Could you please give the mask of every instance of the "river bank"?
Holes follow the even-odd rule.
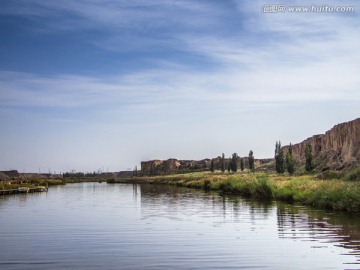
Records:
[[[0,236],[3,249],[0,255],[0,268],[10,270],[23,269],[25,264],[33,269],[89,269],[113,269],[163,270],[171,269],[266,269],[270,270],[292,269],[359,269],[358,261],[360,257],[360,222],[359,215],[338,211],[326,211],[275,201],[250,200],[237,196],[223,196],[218,192],[205,192],[199,189],[190,189],[167,185],[108,184],[104,183],[77,183],[50,187],[48,193],[30,194],[22,196],[0,196],[1,227]]]
[[[285,176],[276,174],[260,173],[246,173],[228,174],[205,172],[194,173],[171,175],[147,177],[137,177],[122,179],[111,179],[106,182],[111,183],[139,183],[164,184],[218,191],[228,194],[239,195],[261,199],[270,199],[281,200],[289,202],[299,202],[303,204],[327,209],[348,211],[349,212],[360,212],[360,182],[352,182],[344,178],[323,180],[319,179],[314,175],[292,176]]]
[[[18,187],[31,188],[36,188],[40,186],[45,186],[45,187],[57,185],[64,185],[68,183],[94,182],[105,182],[106,180],[107,179],[99,178],[88,178],[82,177],[84,178],[64,178],[46,179],[42,178],[20,179],[12,179],[8,181],[2,181],[0,184],[0,191],[13,190],[20,188]],[[6,195],[7,193],[2,192]]]
[[[0,184],[0,190],[9,190],[24,187],[33,188],[39,186],[64,185],[68,183],[91,182],[106,182],[110,184],[119,183],[138,183],[161,184],[180,186],[208,190],[218,191],[227,194],[239,195],[249,197],[254,197],[261,200],[266,199],[280,200],[290,202],[299,202],[305,205],[310,205],[315,207],[336,210],[341,210],[351,212],[360,212],[360,184],[358,171],[345,177],[329,179],[324,180],[318,178],[314,175],[290,176],[271,173],[239,173],[231,174],[218,172],[212,173],[207,171],[182,174],[175,174],[169,175],[148,177],[148,176],[125,178],[112,178],[108,179],[100,178],[72,178],[50,179],[33,179],[19,183],[9,184],[4,182]]]

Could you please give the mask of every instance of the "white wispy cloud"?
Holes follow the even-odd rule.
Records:
[[[360,102],[360,35],[359,13],[349,14],[263,14],[260,7],[268,1],[230,1],[226,2],[206,1],[99,1],[68,1],[12,0],[8,6],[3,5],[0,14],[21,16],[37,23],[29,25],[30,31],[41,31],[41,35],[55,36],[68,31],[99,31],[99,35],[87,41],[109,57],[117,58],[119,52],[131,58],[138,53],[143,55],[151,64],[107,75],[99,71],[90,74],[63,72],[50,75],[37,72],[0,71],[0,115],[4,125],[18,128],[15,120],[23,119],[41,122],[48,111],[50,115],[45,124],[54,121],[71,125],[77,132],[65,128],[66,140],[54,133],[51,138],[33,131],[34,134],[70,145],[80,153],[90,144],[96,145],[101,153],[103,145],[111,150],[114,144],[125,150],[123,161],[127,164],[128,154],[133,152],[134,146],[141,142],[137,155],[145,153],[147,159],[182,155],[190,158],[210,156],[222,147],[233,150],[233,142],[240,138],[247,142],[243,150],[245,154],[250,146],[272,147],[275,137],[263,138],[263,133],[273,133],[279,136],[289,131],[284,130],[282,124],[270,123],[273,118],[290,122],[291,111],[285,106],[300,108],[305,104],[307,110],[320,104],[324,115],[330,119],[338,112],[332,112],[332,106],[338,102],[352,106],[343,106],[342,119],[357,113],[355,104]],[[296,129],[290,138],[308,136],[313,132],[308,130],[303,135]],[[72,138],[87,137],[80,148]],[[178,53],[177,58],[161,53],[166,50]],[[305,1],[287,1],[288,4],[306,5]],[[310,115],[312,111],[298,116],[297,122]],[[253,130],[242,130],[242,125],[258,127]],[[118,150],[113,150],[111,160],[118,158]],[[332,1],[331,5],[344,5],[344,1]],[[264,156],[272,153],[272,149],[262,151]],[[104,139],[103,131],[113,133]],[[46,154],[47,146],[39,142]],[[147,54],[152,49],[156,50],[157,54]],[[93,132],[93,138],[86,136]],[[216,149],[210,152],[202,149]],[[92,156],[89,149],[87,156]],[[350,5],[357,3],[349,1]]]
[[[43,26],[44,28],[57,26],[60,29],[73,30],[86,28],[105,29],[115,32],[123,28],[147,31],[160,28],[167,28],[170,26],[185,26],[194,28],[206,26],[211,26],[214,22],[214,16],[218,15],[221,11],[217,9],[217,5],[210,3],[184,0],[170,1],[166,0],[150,1],[135,0],[131,1],[105,0],[101,1],[93,0],[81,0],[77,1],[65,0],[61,1],[21,0],[14,0],[9,4],[5,4],[0,11],[0,14],[22,16],[40,20],[46,17],[48,18],[48,24]],[[57,18],[61,18],[62,24],[58,21]]]

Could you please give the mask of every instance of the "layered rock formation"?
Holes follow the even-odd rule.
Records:
[[[311,145],[316,167],[321,170],[337,170],[350,169],[360,163],[360,117],[354,120],[344,123],[338,124],[324,134],[315,135],[298,144],[293,144],[293,155],[298,165],[305,164],[305,149],[307,144]],[[185,160],[170,159],[166,160],[154,160],[141,162],[141,175],[163,175],[175,173],[210,170],[211,163],[211,159],[205,159],[197,161],[193,160]],[[255,159],[255,168],[258,170],[275,170],[274,159],[270,159]],[[221,165],[221,157],[217,157],[214,160],[215,169],[220,169]],[[248,168],[248,158],[244,157],[245,168]],[[288,146],[284,146],[284,152],[287,153]],[[226,159],[227,164],[231,159]],[[241,167],[238,160],[238,168]]]
[[[206,159],[198,161],[190,160],[185,160],[170,159],[166,160],[157,160],[145,161],[141,162],[141,173],[144,175],[164,175],[173,173],[177,172],[181,173],[182,172],[201,171],[205,170],[210,169],[211,161],[210,159]]]
[[[210,170],[211,164],[211,159],[205,159],[197,161],[195,160],[185,160],[170,159],[166,160],[157,160],[145,161],[141,162],[141,173],[144,175],[163,175],[175,173],[180,173],[200,171],[206,171]],[[273,159],[255,159],[255,168],[259,167],[265,164],[273,161]],[[215,169],[221,169],[221,157],[216,157],[218,158],[214,158],[214,165]],[[244,156],[244,163],[246,168],[248,168],[248,158]],[[231,159],[225,159],[226,165]],[[240,160],[238,160],[238,167],[240,170]]]
[[[354,120],[336,125],[324,134],[316,135],[313,136],[300,143],[293,145],[293,154],[296,160],[299,164],[303,164],[305,161],[305,149],[307,144],[311,144],[313,157],[315,158],[315,165],[320,169],[325,170],[329,169],[340,170],[351,167],[355,164],[360,161],[360,117]],[[285,153],[287,152],[288,146],[284,146]]]

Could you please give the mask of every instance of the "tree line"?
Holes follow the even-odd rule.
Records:
[[[275,148],[275,168],[277,173],[282,174],[286,171],[291,175],[293,175],[295,171],[295,160],[293,156],[292,144],[290,143],[285,157],[284,150],[281,146],[281,142],[276,141]],[[312,148],[310,144],[306,144],[305,151],[305,169],[308,173],[314,170],[314,165],[312,152]]]
[[[69,172],[63,173],[63,178],[75,178],[92,177],[97,177],[102,173],[96,172],[94,171],[93,173],[87,172],[86,173],[82,172],[78,172],[72,171],[73,172]]]
[[[275,169],[277,173],[282,174],[286,171],[291,175],[295,174],[296,168],[296,164],[295,159],[293,155],[293,145],[290,143],[285,156],[284,150],[281,146],[281,142],[276,140],[275,149]],[[225,155],[223,153],[220,159],[220,168],[223,173],[227,170],[229,172],[237,172],[238,168],[238,162],[240,165],[240,170],[244,172],[245,166],[244,158],[238,157],[237,153],[233,153],[231,158],[227,159],[230,161],[226,161]],[[305,171],[310,172],[314,170],[314,165],[311,144],[307,144],[305,150]],[[251,149],[248,156],[248,167],[249,171],[255,171],[255,163],[254,155]],[[210,168],[211,172],[215,172],[215,159],[212,158]]]
[[[222,153],[222,155],[220,159],[220,168],[223,173],[227,170],[230,174],[230,172],[234,172],[234,173],[238,171],[238,164],[239,162],[241,172],[242,170],[243,172],[245,168],[245,164],[244,159],[237,155],[237,153],[233,153],[231,158],[228,159],[231,160],[227,162],[224,153]],[[254,151],[250,150],[248,158],[248,168],[251,172],[255,170],[255,161],[254,157],[253,152]],[[210,168],[211,172],[215,172],[215,162],[212,158]]]

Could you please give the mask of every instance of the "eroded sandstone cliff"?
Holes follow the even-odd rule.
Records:
[[[144,175],[163,175],[175,173],[180,173],[202,171],[209,171],[211,166],[211,159],[205,159],[197,161],[195,160],[185,160],[169,159],[167,160],[157,160],[145,161],[141,162],[141,173]],[[273,159],[255,159],[255,168],[259,167],[265,164],[273,161]],[[221,167],[221,157],[213,158],[214,162],[215,169],[219,170]],[[244,157],[245,168],[248,168],[248,158]],[[230,161],[229,157],[228,159],[224,160],[227,165]],[[238,168],[240,171],[240,160],[238,160]]]
[[[354,120],[336,125],[324,134],[315,135],[299,143],[293,145],[293,154],[298,166],[305,163],[305,149],[307,144],[311,145],[316,168],[320,170],[337,170],[350,169],[360,163],[360,117]],[[211,159],[205,159],[197,161],[193,160],[185,160],[170,159],[166,160],[154,160],[141,162],[141,174],[146,175],[162,175],[187,172],[210,170],[211,163]],[[255,168],[258,170],[275,170],[274,159],[255,159]],[[221,164],[221,156],[214,159],[215,168],[220,170]],[[244,157],[245,168],[248,168],[248,158]],[[287,153],[288,146],[284,146],[284,152]],[[225,162],[226,164],[231,160],[226,158]],[[239,160],[238,162],[238,168],[240,168]]]
[[[190,160],[185,160],[170,159],[166,160],[161,160],[141,161],[141,173],[144,175],[164,175],[173,173],[178,172],[202,171],[210,168],[211,161],[210,159],[206,159],[198,161]]]
[[[325,170],[329,169],[340,170],[351,167],[355,164],[360,161],[360,117],[354,120],[336,125],[324,134],[316,135],[313,136],[300,143],[293,145],[293,154],[296,160],[299,164],[303,164],[305,161],[305,149],[307,144],[310,144],[312,148],[312,153],[315,159],[315,165],[320,169]],[[284,146],[285,153],[287,152],[288,146]]]

